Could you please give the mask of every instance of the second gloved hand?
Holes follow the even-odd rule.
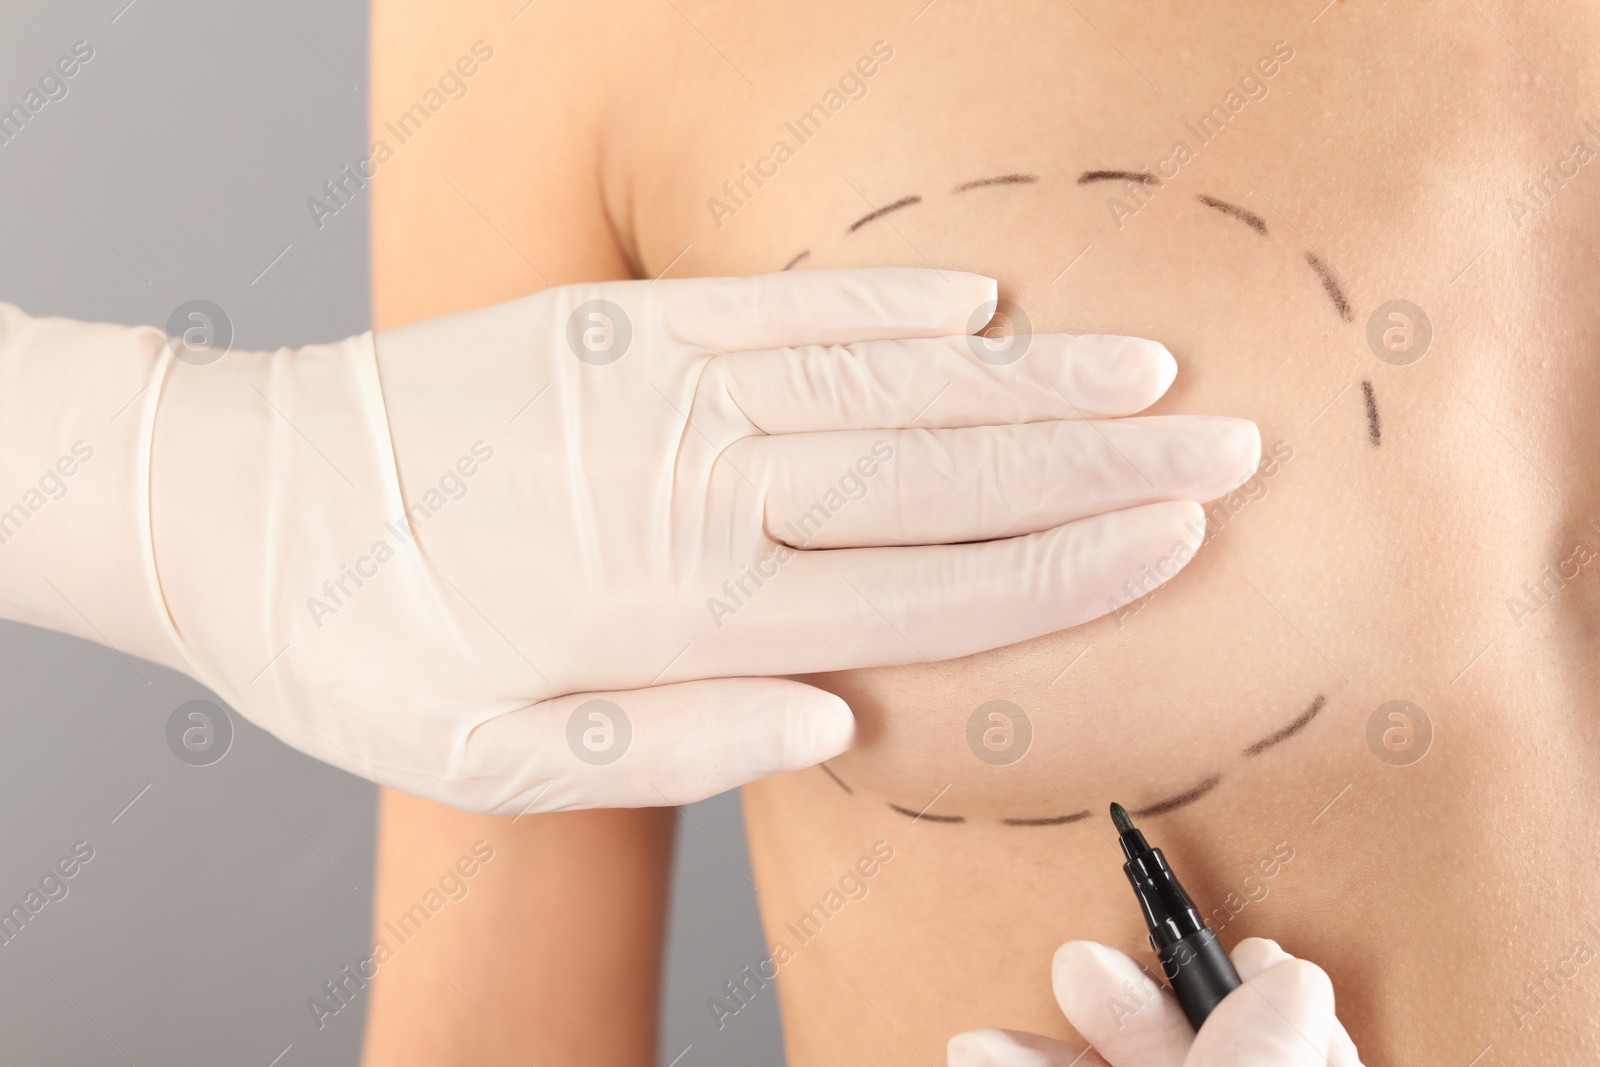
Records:
[[[1334,991],[1325,972],[1314,964],[1292,957],[1273,941],[1249,937],[1238,944],[1230,956],[1244,984],[1227,995],[1195,1033],[1174,996],[1128,956],[1101,944],[1071,941],[1057,950],[1052,971],[1055,996],[1068,1021],[1090,1044],[1089,1048],[1032,1034],[993,1028],[957,1034],[948,1044],[948,1067],[1361,1067],[1355,1047],[1335,1013]]]

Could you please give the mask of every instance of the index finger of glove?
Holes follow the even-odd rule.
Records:
[[[963,272],[907,268],[787,272],[749,277],[670,279],[638,284],[651,286],[660,325],[669,336],[685,344],[717,354],[805,345],[832,345],[874,340],[948,336],[971,333],[987,324],[989,315],[972,325],[980,307],[993,307],[997,289],[995,280]]]

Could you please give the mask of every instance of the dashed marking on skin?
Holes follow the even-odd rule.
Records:
[[[1131,181],[1149,185],[1159,184],[1158,180],[1154,175],[1147,172],[1141,172],[1121,170],[1090,170],[1082,173],[1077,180],[1077,184],[1084,185],[1104,181]]]
[[[855,791],[824,763],[818,764],[824,772],[848,794],[853,795]]]
[[[1348,322],[1353,320],[1353,312],[1349,302],[1329,265],[1315,251],[1307,251],[1305,259],[1318,275],[1325,291],[1337,310],[1342,320]]]
[[[899,813],[915,819],[922,819],[939,823],[966,823],[965,817],[957,815],[937,815],[908,809],[889,802],[888,807]]]
[[[1223,779],[1222,775],[1216,774],[1186,790],[1130,813],[1135,817],[1148,817],[1167,813],[1191,804],[1200,799],[1217,787]]]
[[[953,192],[958,193],[978,188],[1001,185],[1035,184],[1039,179],[1037,175],[1019,174],[1010,174],[1001,176],[979,179],[966,182],[955,187]]]
[[[1381,442],[1381,426],[1376,404],[1374,388],[1370,380],[1362,380],[1362,387],[1365,398],[1369,438],[1374,447],[1379,446]]]
[[[1038,818],[1009,818],[1001,820],[1005,826],[1053,826],[1074,823],[1090,817],[1090,811],[1080,811],[1071,814]]]
[[[876,209],[852,223],[847,229],[847,233],[853,233],[865,224],[881,218],[893,212],[921,203],[922,197],[917,195],[902,198],[883,207]]]
[[[1268,227],[1265,220],[1251,211],[1209,195],[1201,194],[1196,198],[1203,204],[1244,223],[1263,237],[1268,236]]]
[[[1294,720],[1245,748],[1242,755],[1253,757],[1299,734],[1326,708],[1327,700],[1325,694],[1318,694]],[[1149,817],[1164,814],[1192,804],[1210,793],[1223,781],[1223,775],[1219,773],[1207,777],[1188,789],[1131,812],[1135,817]],[[1001,825],[1017,827],[1042,827],[1068,825],[1088,819],[1092,813],[1086,810],[1061,815],[1037,817],[1010,817],[999,819]],[[963,815],[937,815],[886,802],[891,810],[913,819],[948,824],[964,824],[969,821]],[[847,794],[854,795],[854,789],[841,779],[826,763],[817,765]]]
[[[1271,747],[1288,739],[1304,729],[1324,709],[1326,702],[1325,696],[1319,694],[1311,704],[1294,720],[1284,727],[1256,742],[1244,750],[1246,756],[1255,756]]]

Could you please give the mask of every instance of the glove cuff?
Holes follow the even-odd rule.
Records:
[[[174,357],[163,333],[155,328],[83,323],[57,318],[32,318],[10,304],[0,304],[0,616],[78,635],[177,669],[187,669],[155,578],[149,503],[150,461],[157,406]]]

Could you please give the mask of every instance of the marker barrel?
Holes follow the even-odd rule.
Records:
[[[1163,970],[1191,1026],[1198,1032],[1206,1018],[1228,993],[1242,984],[1236,971],[1214,932],[1208,928],[1203,929],[1161,949],[1158,954]]]

